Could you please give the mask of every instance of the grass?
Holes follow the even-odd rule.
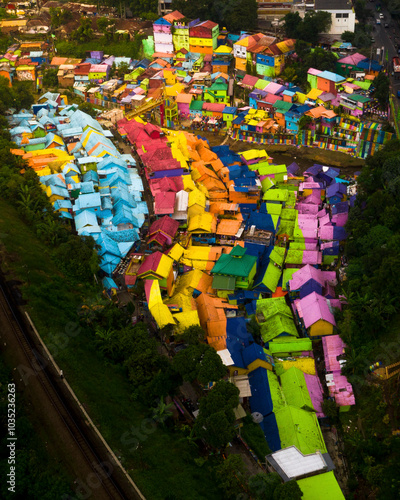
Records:
[[[241,435],[243,439],[252,450],[256,454],[260,461],[265,462],[265,457],[271,453],[260,426],[254,422],[253,422],[251,417],[247,418],[243,420],[243,426],[241,429]]]
[[[149,409],[131,398],[131,387],[123,368],[108,364],[101,354],[94,350],[89,333],[83,329],[75,336],[64,335],[67,330],[71,331],[71,322],[76,322],[72,329],[78,332],[77,312],[83,300],[85,290],[71,289],[56,268],[49,251],[20,219],[14,208],[0,199],[0,247],[3,271],[9,271],[24,283],[23,293],[29,302],[28,309],[38,329],[51,351],[77,395],[104,436],[142,491],[147,499],[162,499],[169,495],[177,499],[216,499],[220,497],[207,463],[202,467],[197,466],[194,461],[198,456],[197,448],[192,448],[180,431],[152,426],[144,420],[148,415]],[[143,437],[137,450],[135,437],[128,434],[133,427],[137,428]]]

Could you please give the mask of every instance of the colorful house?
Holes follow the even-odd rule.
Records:
[[[214,49],[216,49],[218,44],[219,29],[219,25],[211,21],[203,21],[189,27],[189,48],[190,52],[204,54],[213,54]]]
[[[146,257],[137,272],[137,277],[144,280],[158,280],[161,289],[167,291],[168,295],[172,295],[174,282],[173,261],[170,257],[158,251],[157,251],[147,256]]]
[[[247,254],[246,249],[240,246],[235,246],[230,252],[229,254],[222,254],[213,268],[211,272],[213,275],[215,280],[218,281],[225,280],[227,283],[229,280],[234,281],[235,288],[242,288],[247,289],[251,288],[257,268],[257,257]]]
[[[156,245],[161,246],[159,247],[171,246],[171,245],[176,234],[179,226],[179,222],[173,219],[168,216],[165,216],[155,221],[150,227],[149,230],[149,238],[147,242],[147,247],[152,248]]]
[[[298,317],[300,322],[303,326],[309,336],[314,339],[333,334],[336,323],[327,299],[313,291],[312,293],[299,300],[295,301]]]

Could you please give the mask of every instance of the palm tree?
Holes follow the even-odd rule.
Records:
[[[166,420],[172,416],[172,411],[173,403],[167,404],[166,405],[163,398],[161,398],[157,406],[158,407],[153,408],[153,418],[156,422],[162,424],[160,425],[165,425]]]

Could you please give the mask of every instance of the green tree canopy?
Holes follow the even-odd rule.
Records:
[[[235,419],[233,409],[237,407],[239,403],[239,391],[237,387],[229,382],[221,380],[217,382],[210,392],[200,400],[199,414],[195,422],[194,431],[195,435],[205,440],[211,446],[218,448],[224,447],[234,437],[235,433],[234,425]]]
[[[298,13],[289,13],[284,16],[284,29],[287,37],[298,39],[314,44],[318,43],[319,33],[326,33],[330,28],[332,21],[331,15],[329,12],[321,11],[311,11],[306,13],[305,17],[302,19]]]
[[[216,467],[215,472],[217,483],[225,498],[231,498],[233,499],[238,498],[238,495],[242,494],[247,483],[246,472],[245,465],[241,456],[236,454],[230,454],[221,464]]]
[[[94,36],[93,30],[91,26],[91,19],[86,17],[81,17],[80,26],[75,30],[71,34],[71,38],[72,40],[80,43],[84,43],[92,40]]]
[[[260,473],[250,477],[249,482],[249,487],[253,500],[274,500],[274,492],[277,487],[283,483],[280,477],[277,473],[272,473],[268,474]]]
[[[386,108],[388,104],[389,100],[389,91],[390,85],[388,77],[381,71],[374,80],[375,93],[374,94],[379,103],[382,108]]]
[[[219,356],[213,348],[206,344],[194,344],[181,351],[173,358],[172,365],[175,370],[183,377],[183,379],[191,382],[198,378],[200,383],[205,384],[212,381],[217,381],[226,375],[226,369]]]
[[[99,264],[100,258],[95,250],[96,244],[92,237],[71,236],[67,242],[63,243],[57,248],[55,256],[57,262],[60,267],[65,273],[67,277],[73,280],[88,281],[93,281],[93,275],[97,273],[99,269]]]
[[[188,18],[193,19],[199,18],[202,19],[208,19],[215,22],[231,31],[251,30],[257,28],[257,4],[256,0],[200,0],[197,2],[188,2],[185,0],[173,0],[172,7],[174,10],[178,10]]]
[[[303,493],[298,485],[296,481],[293,480],[288,482],[278,485],[274,491],[273,500],[299,500],[303,497]]]
[[[44,70],[43,74],[43,78],[42,82],[44,87],[49,88],[53,88],[58,87],[58,79],[57,75],[58,71],[56,68],[49,68]]]

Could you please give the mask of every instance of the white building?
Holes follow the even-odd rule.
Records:
[[[325,11],[330,13],[332,18],[332,23],[330,29],[326,34],[337,36],[339,36],[346,31],[354,32],[355,28],[355,13],[350,0],[315,0],[315,11]]]

